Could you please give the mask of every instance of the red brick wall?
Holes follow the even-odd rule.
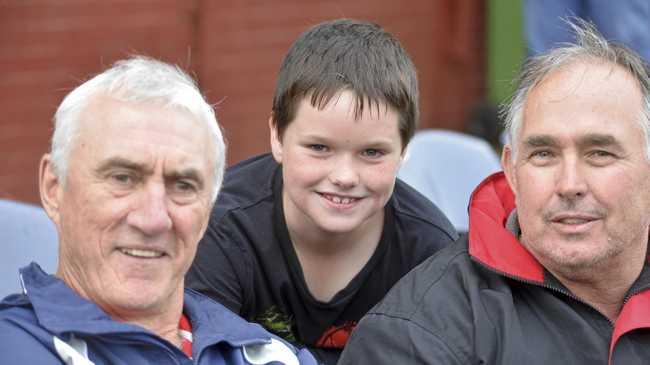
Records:
[[[47,151],[51,132],[51,118],[62,97],[82,80],[129,54],[144,54],[182,65],[197,76],[202,89],[212,103],[218,103],[217,112],[229,143],[229,163],[268,150],[267,122],[277,70],[286,51],[298,34],[310,26],[327,19],[346,17],[365,19],[377,22],[399,37],[415,61],[420,76],[422,126],[461,129],[467,108],[484,95],[483,69],[484,19],[483,2],[468,0],[412,0],[406,3],[389,0],[280,0],[272,1],[250,0],[109,0],[0,0],[0,157],[0,197],[38,203],[37,169],[40,156]]]

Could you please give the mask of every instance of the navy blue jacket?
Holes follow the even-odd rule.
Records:
[[[313,358],[307,350],[299,351],[265,331],[262,327],[245,321],[219,304],[191,290],[185,290],[183,311],[192,324],[193,340],[193,355],[191,359],[174,345],[139,326],[115,321],[93,303],[79,296],[59,279],[42,271],[38,265],[32,264],[20,270],[25,294],[16,294],[6,297],[0,304],[0,364],[171,364],[265,364],[272,361],[276,364],[316,364]]]

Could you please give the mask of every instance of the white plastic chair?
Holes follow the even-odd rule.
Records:
[[[495,172],[501,170],[500,161],[496,153],[486,141],[466,134],[445,130],[424,130],[417,132],[409,144],[404,161],[397,176],[413,187],[437,205],[445,214],[458,231],[468,232],[468,215],[467,210],[470,196],[476,186],[486,177]]]
[[[0,232],[2,232],[2,254],[0,254],[0,299],[10,294],[17,293],[22,291],[19,278],[18,269],[35,260],[46,272],[55,272],[58,259],[58,238],[55,226],[42,208],[37,206],[13,201],[0,199]]]

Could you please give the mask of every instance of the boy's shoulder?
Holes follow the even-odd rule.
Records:
[[[249,158],[229,167],[225,172],[223,184],[219,193],[215,206],[215,210],[224,213],[229,210],[240,208],[245,208],[266,199],[273,199],[273,187],[275,175],[279,172],[280,168],[279,164],[275,161],[270,153],[267,153]]]
[[[458,235],[454,227],[444,213],[432,202],[409,185],[397,178],[393,194],[389,202],[394,208],[396,219],[406,221],[419,226],[428,225],[443,232],[453,240],[457,239]]]

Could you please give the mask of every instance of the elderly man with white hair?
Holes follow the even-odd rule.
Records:
[[[42,158],[39,173],[42,205],[57,227],[59,238],[59,264],[55,275],[47,275],[35,262],[19,271],[24,293],[9,296],[0,303],[0,363],[17,364],[260,364],[275,361],[286,364],[314,364],[309,352],[297,350],[253,324],[248,323],[220,305],[184,287],[184,276],[194,257],[199,240],[205,231],[210,213],[222,181],[225,159],[225,144],[213,111],[190,78],[176,67],[148,58],[136,57],[117,63],[111,68],[81,85],[66,96],[56,113],[51,152]]]

